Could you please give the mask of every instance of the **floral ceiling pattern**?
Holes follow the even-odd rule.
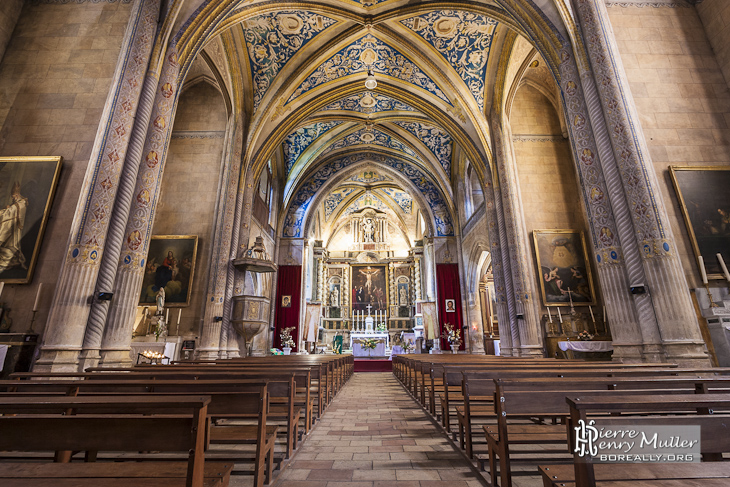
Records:
[[[396,150],[412,157],[420,160],[417,154],[408,146],[399,140],[378,130],[374,129],[363,128],[336,141],[322,152],[321,157],[334,151],[348,147],[360,145],[375,145]]]
[[[451,160],[453,141],[451,136],[444,130],[437,126],[419,122],[408,122],[398,121],[394,123],[411,133],[428,147],[429,149],[439,161],[447,175],[450,175],[451,169]]]
[[[285,164],[288,175],[303,152],[316,140],[322,135],[343,122],[340,121],[334,121],[330,122],[322,122],[299,128],[285,138],[283,144]]]
[[[483,111],[486,68],[494,32],[498,22],[486,16],[476,13],[454,10],[443,10],[428,13],[401,21],[403,25],[419,35],[433,46],[451,65],[464,81],[480,107]]]
[[[278,12],[263,14],[244,21],[241,25],[247,46],[254,88],[254,109],[257,109],[261,101],[277,75],[288,61],[305,45],[325,29],[336,23],[336,20],[315,13],[304,11],[282,11]]]
[[[325,199],[324,204],[325,216],[325,220],[329,220],[332,214],[340,203],[348,196],[356,190],[353,188],[341,188],[334,191]]]
[[[446,96],[431,78],[426,75],[419,67],[398,51],[373,36],[368,34],[340,51],[331,57],[320,66],[296,89],[287,102],[288,103],[301,96],[316,87],[354,73],[366,73],[371,65],[373,73],[386,75],[403,80],[427,91],[446,102],[450,103]]]
[[[364,92],[364,93],[348,96],[330,104],[323,108],[324,111],[332,111],[336,110],[345,111],[352,111],[366,114],[393,111],[418,111],[409,105],[399,101],[386,95],[370,92]]]
[[[395,188],[382,188],[383,192],[384,192],[394,200],[405,214],[411,214],[412,212],[413,200],[409,194],[403,191],[399,190]]]

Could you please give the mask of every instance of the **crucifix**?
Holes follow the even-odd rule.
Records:
[[[371,314],[370,312],[372,307],[369,303],[366,307],[368,311],[368,316],[372,315]]]

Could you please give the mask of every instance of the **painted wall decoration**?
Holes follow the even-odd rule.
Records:
[[[364,171],[353,176],[347,179],[347,181],[350,181],[368,183],[373,184],[371,183],[386,181],[393,181],[390,177],[380,174],[375,171],[370,170],[368,171]]]
[[[378,265],[366,264],[368,265],[353,264],[351,267],[351,291],[352,307],[353,311],[363,311],[367,317],[368,311],[367,305],[371,306],[370,312],[372,315],[376,311],[386,311],[388,301],[387,270],[387,265]]]
[[[350,194],[356,190],[353,188],[342,188],[332,192],[324,201],[325,219],[329,220],[331,216],[336,209],[339,204]]]
[[[384,133],[376,129],[370,130],[364,128],[347,135],[336,141],[325,149],[320,155],[323,156],[337,150],[353,146],[368,144],[394,149],[407,155],[420,160],[420,157],[407,145],[398,139]]]
[[[365,208],[374,208],[378,210],[383,211],[387,210],[389,207],[385,204],[375,195],[369,192],[367,192],[358,198],[348,206],[344,213],[346,215],[348,215],[361,210]]]
[[[287,62],[305,45],[325,29],[336,23],[336,20],[311,12],[301,11],[282,11],[263,14],[244,21],[240,24],[246,41],[254,87],[254,108],[257,108],[276,76]]]
[[[590,267],[586,259],[587,251],[583,232],[575,230],[534,230],[533,235],[538,268],[539,272],[543,303],[547,306],[565,306],[570,304],[571,298],[573,303],[583,305],[596,305],[595,296]]]
[[[382,188],[383,193],[384,192],[394,200],[405,214],[411,214],[413,206],[413,201],[409,194],[403,191],[393,188]]]
[[[489,55],[494,32],[498,22],[482,14],[455,10],[441,10],[402,20],[401,23],[419,35],[441,53],[460,76],[473,95],[480,109],[484,109],[484,82]]]
[[[322,111],[332,111],[336,110],[345,111],[351,111],[369,114],[390,111],[417,111],[416,109],[407,104],[393,98],[389,96],[373,92],[368,91],[362,93],[348,96],[330,104],[323,108]]]
[[[145,268],[139,302],[139,306],[154,304],[157,292],[162,286],[165,290],[165,307],[182,307],[189,306],[196,261],[198,237],[194,235],[179,236],[159,235],[151,237]]]
[[[730,265],[730,190],[730,166],[707,166],[703,167],[671,166],[670,172],[696,258],[702,255],[709,279],[725,279],[716,254],[720,253],[726,265]]]
[[[453,236],[454,232],[450,211],[438,187],[420,170],[401,160],[381,154],[365,152],[361,152],[337,159],[328,163],[307,178],[307,182],[299,187],[290,201],[282,232],[282,237],[300,237],[302,233],[302,221],[307,210],[318,190],[331,178],[337,173],[351,165],[367,160],[388,166],[404,175],[419,189],[433,213],[436,227],[436,236]]]
[[[451,172],[451,160],[453,141],[449,133],[437,126],[419,122],[410,122],[398,121],[394,123],[408,131],[425,144],[438,160],[448,176]]]
[[[368,66],[372,66],[373,73],[387,75],[404,81],[429,92],[435,96],[450,104],[449,100],[433,80],[426,75],[420,68],[401,53],[369,33],[343,49],[328,59],[299,86],[287,101],[289,103],[316,87],[354,73],[367,73]]]
[[[31,282],[41,245],[45,228],[61,170],[62,157],[1,157],[0,162],[0,281],[9,283],[26,284]],[[94,261],[100,257],[95,250],[83,258]]]
[[[341,124],[341,121],[334,121],[330,122],[321,122],[312,124],[304,127],[300,127],[285,138],[283,143],[284,155],[287,173],[289,174],[296,162],[304,151],[316,140],[331,129]]]

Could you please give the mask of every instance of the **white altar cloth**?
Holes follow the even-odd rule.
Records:
[[[606,352],[613,351],[612,341],[560,341],[558,344],[559,348],[563,351],[571,350],[581,352]]]
[[[160,352],[171,361],[178,360],[176,355],[178,343],[175,341],[161,341],[137,342],[131,342],[130,356],[134,364],[137,364],[138,354],[148,350],[156,352]]]
[[[375,349],[370,350],[368,349],[363,349],[361,344],[359,342],[355,342],[352,349],[354,357],[369,357],[367,356],[376,357],[382,357],[386,355],[385,350],[385,343],[381,341],[376,345]]]
[[[377,339],[382,339],[387,349],[389,346],[389,341],[390,335],[386,332],[380,332],[376,333],[372,332],[350,332],[350,348],[354,351],[354,344],[358,344],[362,339],[368,339],[372,338]],[[381,355],[385,355],[384,353]]]
[[[4,364],[9,347],[8,345],[0,345],[0,371],[2,371],[4,366]]]

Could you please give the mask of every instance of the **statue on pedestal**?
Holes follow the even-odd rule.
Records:
[[[165,292],[164,287],[160,287],[156,295],[156,302],[157,308],[156,315],[158,316],[162,316],[164,311],[165,301]]]

